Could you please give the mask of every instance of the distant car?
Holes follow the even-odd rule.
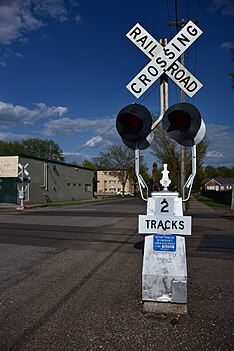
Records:
[[[129,192],[124,192],[124,196],[133,196],[135,195]],[[116,196],[122,196],[122,191],[118,191],[116,194]]]

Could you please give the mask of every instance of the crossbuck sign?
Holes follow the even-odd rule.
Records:
[[[203,86],[183,65],[176,60],[203,32],[190,20],[173,39],[164,47],[156,40],[141,26],[137,24],[125,35],[146,54],[151,60],[131,82],[127,86],[127,88],[137,99],[165,72],[190,98]]]

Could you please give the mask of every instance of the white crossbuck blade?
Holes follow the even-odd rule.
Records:
[[[142,26],[137,23],[126,35],[130,40],[148,56],[151,60],[126,87],[137,99],[165,72],[188,96],[192,97],[202,86],[202,85],[183,65],[176,60],[203,32],[190,20],[173,39],[164,47],[147,32]]]

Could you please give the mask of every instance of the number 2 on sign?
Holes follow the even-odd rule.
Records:
[[[157,214],[161,213],[163,215],[174,215],[174,200],[173,198],[163,197],[158,197],[157,199],[156,197],[155,209],[155,213]]]
[[[164,213],[169,213],[169,208],[168,210],[169,204],[166,199],[163,199],[161,202],[162,207],[161,208],[161,212]]]

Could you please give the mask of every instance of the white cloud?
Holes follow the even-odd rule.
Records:
[[[93,154],[91,157],[91,155],[83,153],[77,152],[64,152],[63,154],[65,158],[65,162],[71,163],[72,162],[78,162],[76,163],[80,164],[86,159],[91,161],[92,162],[94,161],[92,160],[98,157],[98,154],[94,156]]]
[[[7,141],[13,141],[29,138],[33,137],[30,135],[23,135],[12,133],[0,133],[0,140]]]
[[[66,107],[57,106],[47,107],[44,103],[40,103],[34,104],[36,109],[29,109],[26,107],[18,105],[14,105],[10,103],[7,103],[0,101],[0,127],[7,127],[18,124],[32,125],[39,119],[58,115],[61,116],[69,111]]]
[[[67,20],[68,14],[67,6],[73,7],[77,7],[77,2],[72,1],[68,2],[64,0],[0,0],[0,43],[5,44],[9,44],[17,39],[23,39],[23,36],[28,32],[37,30],[44,26],[43,18],[50,17],[60,22],[61,23]],[[76,19],[78,23],[82,22],[79,14],[77,14]]]
[[[63,22],[67,20],[67,11],[65,7],[64,2],[63,0],[39,0],[35,0],[30,2],[35,5],[34,6],[33,11],[36,15],[46,16],[50,16],[54,18],[60,22]]]
[[[223,153],[217,151],[211,150],[213,151],[208,151],[206,155],[206,157],[211,158],[222,158],[224,156]]]
[[[12,50],[8,48],[5,48],[4,51],[1,47],[0,50],[0,66],[5,67],[7,66],[7,62],[10,58],[15,57],[22,59],[24,58],[24,55],[19,52],[15,52]]]
[[[42,26],[42,22],[34,17],[30,10],[31,1],[19,0],[7,1],[9,0],[3,0],[0,4],[0,42],[3,44],[8,44],[20,37],[27,31],[37,30]]]
[[[208,165],[212,165],[217,167],[223,165],[231,168],[234,164],[234,132],[233,128],[227,125],[223,125],[207,124],[207,134],[209,141],[208,151],[204,162]]]
[[[82,18],[79,14],[75,16],[75,21],[80,24],[84,23],[83,22],[83,19]]]
[[[88,139],[84,145],[84,147],[89,146],[87,147],[92,147],[92,148],[101,146],[103,143],[103,137],[101,136],[98,136],[94,137],[89,140]]]
[[[104,137],[100,135],[97,136],[92,138],[86,141],[86,144],[85,142],[84,147],[97,148],[102,147],[100,148],[104,148],[110,146],[112,143],[113,145],[113,140],[109,140],[111,139],[106,135]]]
[[[207,127],[207,134],[211,145],[216,148],[223,148],[234,149],[234,131],[231,127],[227,125],[215,124],[208,124]]]
[[[79,118],[73,119],[66,117],[59,119],[50,121],[44,124],[44,134],[49,136],[60,135],[71,135],[75,133],[83,132],[88,130],[95,134],[101,134],[106,131],[110,127],[115,125],[115,119],[113,118],[88,119],[84,118]]]
[[[213,0],[208,10],[208,11],[213,12],[219,10],[221,10],[222,15],[233,16],[234,16],[234,4],[233,0]]]
[[[224,42],[221,44],[221,48],[228,49],[228,50],[233,47],[234,43],[234,42]]]
[[[40,112],[43,117],[48,117],[56,115],[62,116],[68,112],[68,108],[66,107],[56,106],[48,107],[46,104],[42,103],[36,103],[33,105],[37,106],[37,111],[41,111]]]

